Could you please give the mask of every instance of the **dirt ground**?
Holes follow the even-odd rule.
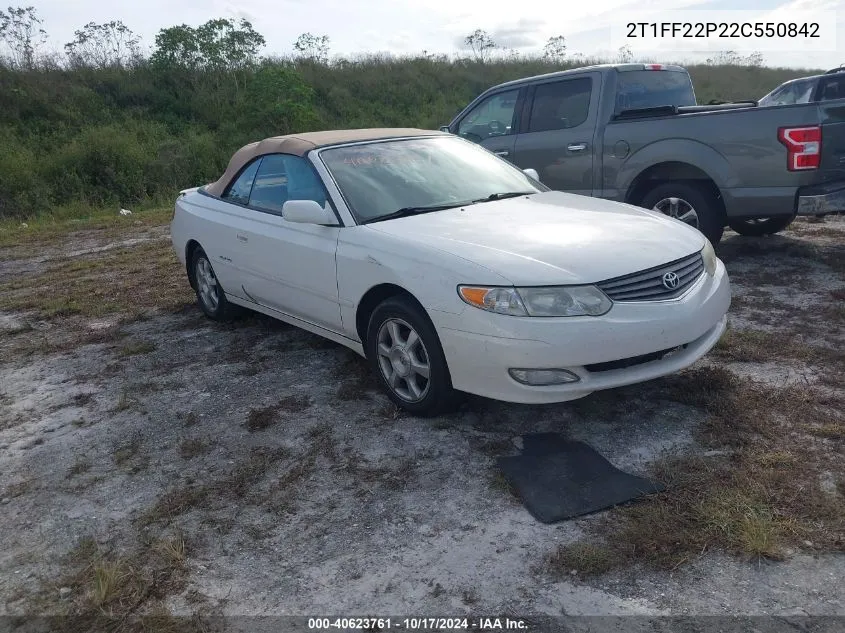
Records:
[[[376,388],[362,360],[342,347],[265,317],[253,316],[225,326],[203,319],[170,248],[162,214],[53,231],[6,229],[0,240],[0,615],[129,613],[253,615],[312,614],[676,614],[845,615],[845,406],[845,216],[797,222],[781,235],[756,239],[728,233],[718,250],[731,275],[734,297],[727,337],[711,355],[676,377],[552,406],[518,406],[471,398],[457,414],[426,420],[401,415]],[[701,495],[657,498],[552,527],[535,522],[496,472],[494,457],[515,452],[514,437],[533,431],[558,431],[590,444],[621,469],[657,477],[679,457],[682,473],[701,472]],[[735,410],[724,410],[722,388],[703,391],[702,383],[728,376]],[[727,482],[687,465],[714,459]],[[711,504],[727,488],[749,502]],[[680,527],[654,514],[690,518]]]

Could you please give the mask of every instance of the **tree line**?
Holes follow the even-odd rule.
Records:
[[[7,67],[28,70],[41,66],[57,66],[98,68],[131,66],[144,60],[139,36],[121,21],[115,20],[103,23],[89,22],[74,32],[74,39],[64,44],[64,57],[46,54],[43,50],[48,38],[43,21],[33,6],[10,7],[6,11],[0,10],[0,44],[4,49],[0,58]],[[162,28],[155,38],[155,47],[149,60],[155,64],[168,66],[179,65],[194,69],[205,67],[241,67],[258,61],[258,51],[266,45],[264,37],[254,29],[250,21],[219,18],[209,21],[195,28],[185,24]],[[463,37],[463,44],[476,62],[489,62],[497,55],[514,60],[522,55],[518,50],[501,47],[486,30],[478,29]],[[318,63],[329,64],[330,37],[307,32],[300,35],[292,45],[296,57]],[[580,53],[569,53],[564,35],[549,37],[538,56],[547,61],[563,63],[568,57],[575,61],[584,58]],[[743,56],[733,51],[723,51],[708,59],[707,63],[713,65],[733,65],[762,66],[764,61],[761,52]],[[624,63],[633,61],[631,47],[622,46],[613,61]]]

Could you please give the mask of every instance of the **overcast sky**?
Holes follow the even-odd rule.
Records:
[[[845,62],[842,50],[845,45],[845,0],[719,0],[707,2],[683,0],[531,0],[524,2],[487,0],[141,0],[105,2],[101,0],[29,0],[20,4],[34,4],[50,37],[49,47],[58,51],[73,38],[73,31],[91,20],[100,23],[119,19],[140,36],[144,45],[151,48],[159,28],[185,23],[194,26],[216,17],[247,18],[268,42],[264,54],[289,54],[298,35],[304,32],[330,36],[331,54],[390,52],[400,54],[419,52],[452,53],[459,51],[463,37],[478,27],[487,31],[498,45],[527,53],[540,50],[550,36],[565,35],[569,51],[588,55],[615,55],[619,44],[611,39],[612,28],[620,29],[623,20],[634,14],[641,21],[658,21],[671,8],[716,10],[737,9],[752,11],[762,19],[772,15],[787,16],[798,10],[836,10],[836,52],[764,51],[766,65],[833,67]],[[690,51],[655,52],[660,61],[691,61],[703,56]]]

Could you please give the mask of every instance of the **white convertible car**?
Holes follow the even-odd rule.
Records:
[[[320,132],[270,138],[239,149],[218,181],[182,192],[175,206],[171,238],[204,313],[213,319],[226,319],[241,307],[261,312],[338,342],[367,357],[392,401],[416,415],[431,415],[455,405],[459,391],[517,403],[547,403],[573,400],[598,390],[640,382],[683,369],[708,352],[724,332],[731,293],[726,269],[702,234],[679,221],[629,205],[548,190],[531,170],[523,171],[477,145],[445,133],[411,129],[378,129]]]

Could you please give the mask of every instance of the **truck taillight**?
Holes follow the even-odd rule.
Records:
[[[646,64],[645,67],[646,70],[662,70],[664,69],[664,65],[660,64]]]
[[[789,171],[809,170],[819,168],[821,160],[821,153],[822,133],[821,126],[811,126],[813,127],[778,128],[778,140],[786,146],[788,161],[787,166]]]

